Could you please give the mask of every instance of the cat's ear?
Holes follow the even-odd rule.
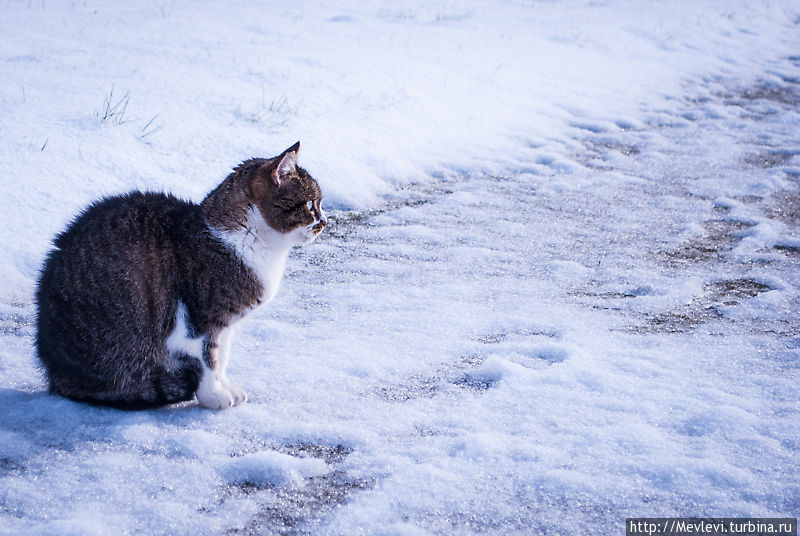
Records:
[[[294,152],[296,155],[299,151],[300,145],[300,141],[297,141],[295,144],[288,148],[283,152],[281,156],[282,156],[290,152]]]
[[[281,155],[279,164],[272,171],[271,175],[273,182],[276,186],[280,186],[283,181],[290,175],[296,173],[297,158],[297,154],[299,150],[300,143],[299,141],[289,148]]]

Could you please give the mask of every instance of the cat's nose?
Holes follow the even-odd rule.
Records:
[[[324,219],[319,222],[313,227],[313,232],[316,234],[320,233],[324,228],[327,224],[327,221],[328,220]]]

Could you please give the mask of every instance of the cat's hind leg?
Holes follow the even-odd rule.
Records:
[[[93,382],[84,376],[78,379],[69,379],[65,377],[51,378],[51,391],[74,400],[91,404],[113,407],[119,409],[134,410],[155,408],[192,399],[199,386],[202,370],[200,363],[195,359],[185,356],[176,357],[173,367],[169,370],[159,368],[153,371],[145,378],[140,378],[124,388],[114,387],[99,381]]]
[[[202,364],[196,359],[191,356],[173,356],[173,362],[177,362],[177,366],[169,370],[158,370],[151,375],[151,388],[157,397],[170,403],[174,403],[189,400],[193,398],[199,387],[203,372]]]

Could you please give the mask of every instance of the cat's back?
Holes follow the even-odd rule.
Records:
[[[160,302],[170,299],[180,267],[175,254],[177,244],[188,244],[190,236],[203,232],[203,222],[198,206],[169,195],[157,193],[132,192],[128,194],[105,198],[90,205],[54,240],[55,247],[45,260],[37,290],[40,327],[57,326],[71,318],[103,323],[125,315],[124,309],[136,310],[146,306],[154,312],[161,311]],[[160,320],[152,317],[141,321]]]
[[[144,245],[151,243],[167,243],[184,238],[183,234],[194,231],[202,224],[202,218],[197,205],[177,198],[171,195],[151,192],[132,192],[127,194],[104,198],[89,205],[54,241],[57,251],[68,252],[74,249],[101,249],[105,247],[111,247],[118,250],[119,246]]]

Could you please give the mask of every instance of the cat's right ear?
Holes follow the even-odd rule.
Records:
[[[281,157],[280,161],[276,167],[272,170],[271,177],[274,184],[279,187],[284,180],[290,175],[296,173],[297,156],[297,152],[299,148],[299,141],[294,146],[287,150]]]

